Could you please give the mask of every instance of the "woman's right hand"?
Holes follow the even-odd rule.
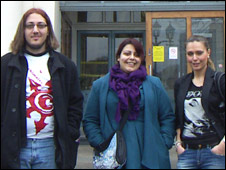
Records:
[[[180,143],[176,148],[176,151],[178,155],[182,154],[185,150]]]

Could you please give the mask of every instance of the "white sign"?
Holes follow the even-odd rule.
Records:
[[[169,47],[169,59],[178,59],[178,47]]]

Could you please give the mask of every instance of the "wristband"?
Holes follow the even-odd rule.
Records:
[[[182,143],[182,141],[176,141],[175,144],[176,149],[178,146],[179,145],[183,144]]]

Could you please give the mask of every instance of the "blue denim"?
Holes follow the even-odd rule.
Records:
[[[206,148],[202,149],[195,150],[191,149],[186,149],[183,153],[178,156],[177,168],[180,169],[225,169],[225,156],[218,155],[214,154],[211,150],[211,148]]]
[[[55,161],[55,148],[54,139],[52,138],[48,138],[44,139],[27,139],[27,145],[26,147],[21,149],[20,155],[20,159],[21,169],[57,169],[57,167]]]

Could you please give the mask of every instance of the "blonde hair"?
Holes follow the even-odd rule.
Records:
[[[186,41],[185,46],[186,47],[188,43],[196,41],[198,42],[202,42],[208,51],[209,49],[210,51],[210,46],[208,41],[205,37],[198,35],[193,35]],[[213,62],[209,57],[207,63],[207,64],[211,69],[215,70],[215,66]]]
[[[215,71],[215,69],[216,71],[215,66],[213,62],[210,58],[208,58],[207,65],[212,69]]]

